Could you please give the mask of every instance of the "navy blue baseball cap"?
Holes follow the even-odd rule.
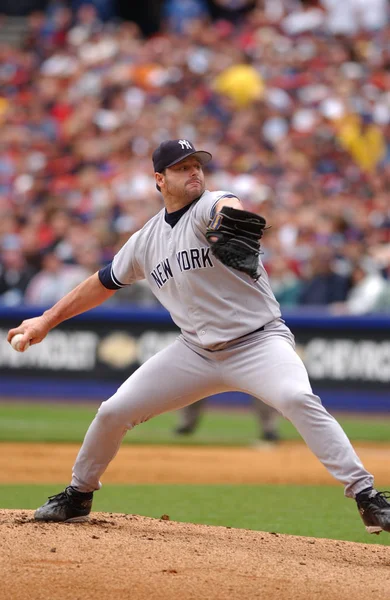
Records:
[[[195,156],[203,166],[206,164],[213,158],[210,152],[195,149],[194,145],[186,139],[178,139],[176,140],[169,140],[162,142],[154,152],[152,156],[154,171],[160,173],[165,169],[174,165],[186,158],[190,156]]]

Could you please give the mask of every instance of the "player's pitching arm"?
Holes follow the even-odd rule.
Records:
[[[23,338],[20,341],[19,347],[22,352],[29,341],[31,345],[41,342],[46,336],[49,331],[64,321],[100,305],[114,294],[116,290],[111,290],[104,287],[100,281],[97,273],[95,273],[79,285],[60,300],[52,307],[43,313],[41,316],[25,320],[17,327],[9,330],[7,338],[9,344],[13,336],[19,333],[23,334]]]

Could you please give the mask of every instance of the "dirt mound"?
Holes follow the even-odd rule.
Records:
[[[70,524],[55,524],[37,523],[32,520],[32,511],[0,510],[0,575],[2,600],[165,600],[227,600],[277,599],[282,600],[312,600],[317,597],[323,600],[366,600],[371,595],[378,600],[390,598],[390,547],[359,544],[348,542],[290,536],[221,527],[187,524],[123,514],[95,513],[88,523]]]
[[[94,513],[90,522],[82,524],[43,524],[32,521],[32,511],[0,510],[0,600],[172,600],[314,600],[365,600],[371,596],[378,600],[390,600],[390,547],[320,539],[299,537],[228,528],[186,524],[131,515]],[[334,483],[324,468],[303,444],[284,443],[274,449],[123,446],[104,476],[104,483],[254,483]],[[0,483],[62,483],[67,480],[78,449],[78,445],[32,444],[14,444],[2,443],[0,457]],[[377,485],[388,482],[389,447],[365,445],[357,449],[368,467],[375,472]]]

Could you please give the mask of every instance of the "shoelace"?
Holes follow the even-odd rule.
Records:
[[[390,500],[390,492],[388,491],[381,491],[383,492],[378,492],[373,499],[377,502],[378,506],[383,507],[389,507],[390,505],[388,501],[389,498]]]
[[[57,494],[48,497],[49,501],[57,500],[56,501],[60,502],[58,503],[65,502],[68,500],[68,496],[66,492],[67,491],[64,491]]]
[[[49,501],[55,501],[59,504],[67,504],[78,505],[81,501],[81,503],[88,498],[79,497],[75,494],[71,492],[66,488],[65,490],[55,495],[48,497]]]

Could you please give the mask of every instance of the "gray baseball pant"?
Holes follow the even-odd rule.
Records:
[[[122,384],[115,394],[101,405],[87,432],[74,466],[71,484],[81,491],[98,490],[101,486],[100,479],[111,460],[115,457],[125,433],[137,425],[159,414],[180,408],[207,396],[226,391],[241,391],[257,397],[275,408],[294,425],[308,446],[330,473],[335,478],[345,486],[345,496],[352,497],[364,489],[373,485],[373,476],[365,469],[340,425],[324,408],[318,396],[313,394],[306,369],[294,348],[294,337],[282,321],[277,320],[267,325],[264,331],[254,333],[224,345],[221,349],[212,351],[192,345],[181,336],[172,344],[148,360]]]

